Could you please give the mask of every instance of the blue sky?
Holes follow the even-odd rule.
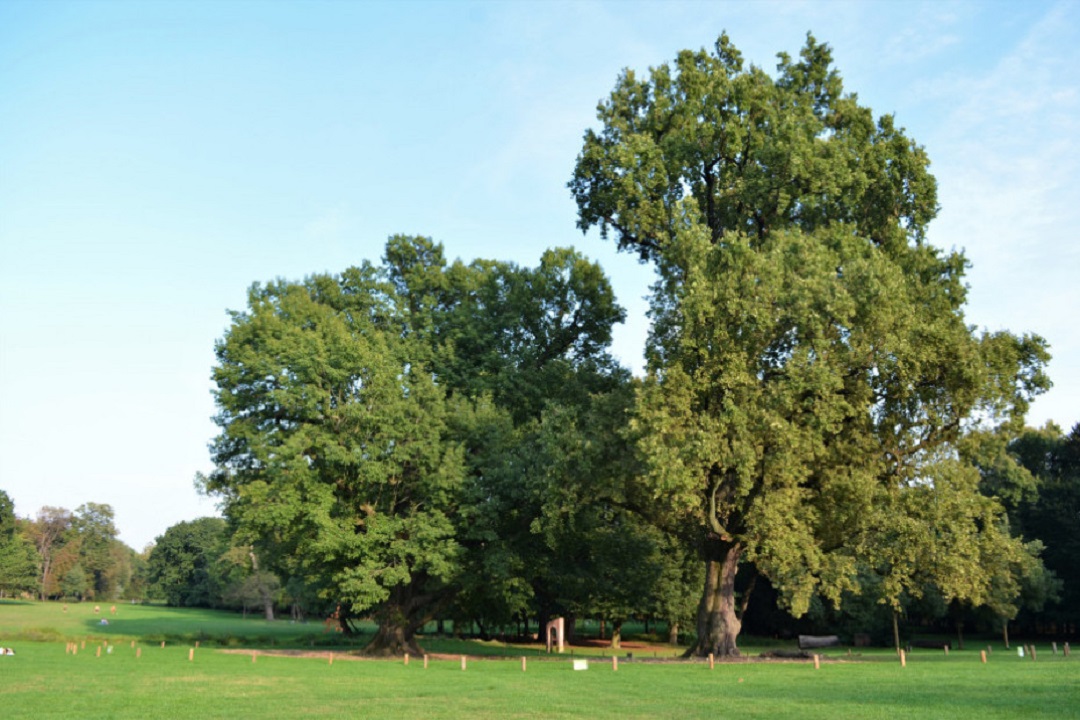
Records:
[[[1036,403],[1028,420],[1036,426],[1051,418],[1067,429],[1080,420],[1080,340],[1077,332],[1080,198],[1080,3],[622,2],[72,2],[2,0],[0,4],[0,487],[14,498],[19,515],[32,515],[43,505],[111,504],[124,541],[138,550],[176,522],[214,513],[213,503],[194,492],[193,474],[210,469],[206,445],[215,432],[209,377],[214,345],[252,282],[340,269],[380,256],[386,237],[397,232],[433,236],[453,258],[493,257],[533,265],[546,247],[572,244],[604,265],[630,317],[616,337],[615,352],[632,368],[640,368],[650,271],[594,235],[581,236],[567,185],[585,128],[595,125],[595,108],[626,66],[639,71],[672,59],[680,49],[708,47],[724,29],[749,61],[771,70],[779,50],[796,55],[808,31],[830,44],[846,86],[879,114],[891,113],[928,152],[940,185],[941,212],[929,234],[937,246],[964,248],[971,262],[968,321],[981,327],[1040,333],[1052,344],[1054,389]]]

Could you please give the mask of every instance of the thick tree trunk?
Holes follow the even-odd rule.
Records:
[[[1002,621],[1003,637],[1005,649],[1010,649],[1008,629],[1008,620],[1004,618]]]
[[[364,654],[378,656],[399,656],[409,653],[413,655],[422,655],[423,651],[415,640],[416,625],[408,619],[405,612],[399,606],[390,606],[383,609],[378,616],[378,629],[373,639],[363,650]]]
[[[613,620],[612,625],[612,632],[610,646],[613,649],[619,649],[621,646],[621,638],[622,620]]]
[[[957,623],[958,647],[959,651],[964,649],[963,629],[964,625],[963,620],[958,620]]]
[[[900,651],[900,640],[898,628],[898,613],[894,610],[892,614],[892,623],[894,643],[894,649],[898,655]]]
[[[672,645],[678,645],[679,623],[677,622],[669,622],[668,629],[668,643]]]
[[[717,657],[735,657],[740,655],[737,645],[737,637],[741,629],[741,621],[736,610],[735,593],[735,582],[739,560],[744,548],[740,543],[718,543],[706,562],[706,575],[704,589],[697,616],[697,640],[694,646],[687,651],[686,656],[707,657],[710,653]]]

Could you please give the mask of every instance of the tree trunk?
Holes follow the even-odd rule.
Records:
[[[668,643],[672,645],[678,645],[679,622],[669,622],[668,629]]]
[[[401,656],[407,653],[418,656],[424,653],[416,641],[415,637],[416,627],[408,618],[400,606],[391,605],[381,610],[377,618],[378,622],[378,629],[373,639],[363,650],[364,654],[378,656]]]
[[[1003,637],[1005,649],[1010,649],[1009,641],[1008,626],[1008,620],[1004,618],[1002,621]]]
[[[619,649],[621,646],[621,638],[622,620],[613,620],[612,625],[612,632],[610,646],[613,649]]]
[[[735,582],[739,560],[744,549],[740,543],[717,543],[706,562],[706,575],[704,589],[697,616],[697,640],[694,646],[687,650],[686,656],[707,657],[710,653],[717,657],[736,657],[740,655],[737,645],[737,637],[741,629],[741,620],[736,612],[735,593]]]
[[[892,622],[894,642],[894,649],[898,655],[900,651],[900,640],[898,628],[898,613],[894,610],[892,614]]]
[[[964,650],[963,629],[964,625],[963,620],[957,620],[958,650]]]
[[[249,554],[252,564],[253,574],[256,584],[256,588],[263,606],[265,619],[272,622],[274,618],[273,599],[264,577],[260,573],[256,554],[252,550]]]

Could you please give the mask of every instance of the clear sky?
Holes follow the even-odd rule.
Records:
[[[1037,426],[1052,418],[1067,430],[1080,420],[1080,282],[1080,49],[1080,3],[1014,2],[394,2],[72,2],[0,0],[0,484],[24,517],[47,505],[111,504],[124,542],[140,550],[173,523],[215,513],[213,502],[195,493],[193,475],[210,469],[207,444],[215,432],[209,377],[215,343],[252,282],[338,270],[379,256],[389,234],[425,234],[443,243],[450,258],[490,257],[534,265],[545,247],[571,244],[602,263],[630,317],[616,337],[615,351],[630,368],[640,369],[650,271],[594,235],[582,236],[567,185],[584,131],[623,67],[639,70],[673,59],[679,49],[709,47],[724,29],[749,61],[772,71],[777,51],[797,54],[808,31],[830,44],[847,88],[878,113],[891,113],[928,152],[940,186],[941,213],[929,232],[934,245],[964,248],[972,264],[968,320],[978,327],[1040,333],[1052,344],[1054,389],[1036,403],[1028,421]]]

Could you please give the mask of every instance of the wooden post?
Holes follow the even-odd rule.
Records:
[[[614,655],[612,657],[612,670],[617,672],[618,668],[618,657]]]
[[[253,650],[252,655],[252,663],[255,664],[257,660],[257,652]]]
[[[334,657],[333,656],[333,652],[330,652],[329,657],[328,665],[331,665],[332,667]]]
[[[944,653],[945,657],[948,657],[950,649],[948,644],[947,644],[943,646],[944,650]]]
[[[136,651],[136,658],[141,658],[141,647],[138,647]]]
[[[100,657],[101,655],[101,647],[100,644],[97,648],[96,653],[96,657]]]
[[[818,670],[820,669],[820,655],[816,654],[813,655],[814,665],[815,669]]]
[[[189,661],[193,661],[194,657],[194,648],[189,648]]]
[[[133,650],[135,646],[135,642],[133,639],[131,642],[131,647]]]
[[[424,669],[427,669],[428,665],[428,655],[424,653],[423,659],[424,665]]]
[[[714,669],[714,653],[709,653],[708,658],[710,670]]]
[[[467,665],[466,657],[465,655],[461,655],[460,659],[461,665],[461,670],[464,671],[466,670],[466,663]]]
[[[1052,642],[1052,652],[1056,657],[1058,650],[1057,641],[1053,641],[1055,642]]]
[[[986,665],[987,659],[987,654],[985,650],[980,651],[981,662]]]
[[[73,655],[77,655],[78,649],[79,649],[77,644],[73,644],[72,653]]]
[[[161,648],[164,649],[165,645],[165,641],[162,641],[161,644]]]
[[[1037,659],[1037,654],[1035,645],[1031,645],[1030,647],[1031,659],[1034,661],[1038,660]]]
[[[906,667],[906,654],[902,647],[899,651],[900,662],[902,667]]]
[[[526,672],[527,670],[527,660],[525,656],[521,656],[521,666],[522,672]]]
[[[1069,657],[1070,655],[1070,644],[1067,642],[1065,642],[1063,648],[1063,653],[1065,657]]]
[[[992,645],[988,645],[987,648],[987,653],[988,655],[992,655]]]
[[[405,653],[404,656],[404,665],[407,666],[409,665],[409,653]]]

